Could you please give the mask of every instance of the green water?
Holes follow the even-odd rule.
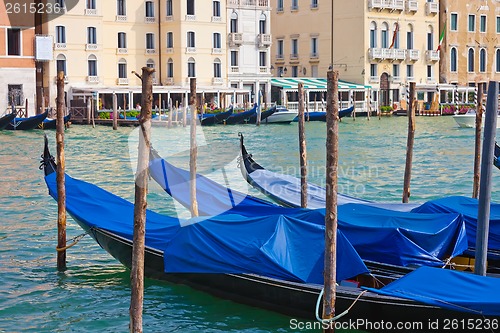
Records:
[[[0,332],[128,332],[128,310],[130,299],[129,272],[88,237],[68,251],[68,271],[57,273],[55,257],[57,205],[48,194],[38,165],[43,143],[43,131],[16,132],[2,131],[0,135],[0,305]],[[340,125],[340,171],[339,188],[342,193],[373,200],[401,201],[407,131],[406,118],[394,117],[368,121],[361,119],[343,121]],[[299,332],[290,328],[289,317],[219,299],[183,286],[147,279],[144,304],[144,332]],[[415,202],[448,195],[471,195],[472,179],[474,144],[474,130],[458,129],[451,117],[418,117],[417,125],[410,201]],[[133,202],[133,173],[129,157],[137,152],[136,139],[130,127],[113,131],[108,127],[72,126],[66,133],[66,170],[73,176],[96,184]],[[231,186],[245,191],[246,186],[236,166],[237,132],[244,132],[248,149],[259,163],[271,170],[298,175],[297,124],[286,125],[214,127],[199,129],[199,142],[216,145],[219,149],[201,158],[199,168],[208,174],[225,164]],[[182,167],[187,165],[185,150],[189,144],[187,129],[153,128],[153,144],[163,154]],[[309,123],[306,127],[307,133],[310,180],[324,185],[325,139],[325,123]],[[152,183],[149,198],[149,208],[168,214],[185,214]],[[492,200],[500,202],[499,171],[494,169]],[[69,218],[68,223],[68,238],[81,234],[81,229]],[[48,131],[52,149],[55,155],[55,133]],[[260,196],[254,189],[247,189],[252,194]],[[221,180],[215,172],[214,179]]]

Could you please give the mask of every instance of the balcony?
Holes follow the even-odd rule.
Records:
[[[290,8],[290,9],[292,12],[296,11],[300,10],[299,9],[298,5],[292,5]]]
[[[406,59],[406,50],[399,49],[379,48],[373,48],[369,49],[369,58],[372,60],[390,60],[394,61],[397,60],[401,61]]]
[[[379,83],[380,81],[380,80],[379,76],[370,76],[369,81],[372,83]]]
[[[192,53],[196,53],[196,47],[186,47],[186,54]]]
[[[224,79],[220,77],[213,77],[212,80],[212,84],[215,85],[222,85],[224,83]]]
[[[259,69],[259,73],[262,74],[268,74],[269,72],[269,68],[265,66],[260,66]]]
[[[410,0],[406,2],[406,11],[409,12],[417,12],[418,10],[418,1],[414,0]]]
[[[167,47],[166,49],[166,53],[169,54],[173,54],[174,52],[174,51],[173,47]]]
[[[156,18],[154,17],[145,17],[145,23],[148,24],[152,24],[156,23]]]
[[[172,77],[167,77],[165,80],[165,84],[168,85],[174,85],[174,78]]]
[[[439,61],[440,57],[440,53],[439,51],[431,50],[427,50],[426,53],[426,59],[428,62],[432,62]]]
[[[281,63],[285,62],[284,61],[284,55],[282,54],[276,54],[276,62]]]
[[[228,41],[230,46],[234,46],[241,45],[243,42],[243,34],[241,33],[229,33],[228,37]]]
[[[230,73],[239,73],[239,67],[237,66],[230,66]]]
[[[269,0],[228,0],[227,6],[230,7],[269,7]]]
[[[272,45],[272,39],[271,34],[259,34],[258,37],[258,43],[259,47],[268,47]]]
[[[127,16],[125,15],[116,15],[115,21],[118,22],[127,22]]]
[[[290,60],[298,60],[299,58],[299,57],[298,53],[291,53],[290,56]]]
[[[221,16],[212,16],[211,21],[212,22],[222,22],[222,20]]]
[[[117,48],[116,50],[116,54],[119,55],[128,54],[128,48]]]
[[[186,15],[185,17],[185,21],[196,21],[196,15]]]
[[[146,49],[145,50],[145,55],[155,55],[157,53],[156,49],[152,48],[148,48]]]
[[[402,11],[405,9],[405,5],[404,0],[369,0],[368,5],[369,9],[381,11],[385,9],[390,10],[391,12],[397,10]]]
[[[54,45],[54,49],[57,50],[63,50],[67,48],[67,47],[66,43],[55,43]]]
[[[84,15],[89,16],[97,16],[97,9],[85,9]]]
[[[220,48],[212,48],[212,54],[222,54],[222,49]]]
[[[310,59],[319,59],[319,53],[315,52],[311,52],[313,53],[310,53]]]
[[[68,83],[69,81],[69,79],[67,75],[64,75],[64,83]],[[54,82],[57,83],[58,78],[56,75],[54,78]]]
[[[99,77],[97,76],[87,76],[87,82],[90,83],[99,83]]]
[[[117,85],[128,85],[129,83],[129,82],[128,78],[118,78],[117,81]]]
[[[426,5],[426,14],[429,15],[433,15],[439,13],[439,4],[436,2],[427,2]]]
[[[420,51],[418,50],[412,49],[408,49],[407,52],[407,61],[418,61],[420,58]]]
[[[174,19],[172,15],[168,15],[167,17],[166,15],[165,21],[174,21]]]
[[[93,51],[98,49],[98,44],[86,44],[86,48],[84,48],[88,51]]]

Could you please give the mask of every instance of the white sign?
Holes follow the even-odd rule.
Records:
[[[35,60],[38,61],[49,61],[53,60],[53,36],[44,36],[39,35],[35,36]]]

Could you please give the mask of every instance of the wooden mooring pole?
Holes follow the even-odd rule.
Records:
[[[473,191],[472,198],[478,198],[479,194],[480,169],[481,151],[481,134],[482,128],[483,106],[482,100],[483,98],[483,85],[479,84],[476,97],[477,98],[476,105],[475,133],[475,153],[474,166],[473,187]]]
[[[406,159],[404,178],[404,184],[402,202],[407,204],[409,201],[410,193],[411,171],[412,165],[413,151],[415,128],[415,82],[410,82],[410,95],[409,102],[407,107],[408,109],[407,113],[408,117],[408,134],[407,138]]]
[[[196,170],[197,148],[196,136],[197,114],[196,82],[196,78],[190,78],[190,105],[191,111],[190,134],[190,187],[191,209],[191,214],[193,218],[199,216],[198,209],[196,194]]]
[[[113,130],[117,130],[118,126],[118,120],[117,103],[117,97],[116,93],[113,92],[112,99],[113,97]]]
[[[299,97],[298,108],[298,118],[299,140],[300,166],[301,180],[301,207],[306,209],[307,205],[307,160],[306,141],[305,130],[304,95],[304,91],[303,84],[299,82],[298,87],[298,93]]]
[[[141,109],[139,124],[139,136],[138,157],[135,186],[134,219],[134,225],[131,276],[131,293],[130,316],[130,333],[143,333],[142,319],[144,292],[144,268],[145,246],[145,231],[147,202],[148,182],[148,171],[150,147],[152,102],[153,98],[152,83],[153,74],[155,70],[152,68],[142,67],[142,86]]]
[[[57,258],[57,268],[60,272],[66,270],[66,202],[65,179],[65,166],[64,143],[64,71],[59,71],[57,78],[57,83],[56,132],[57,154],[57,166],[56,175],[58,199],[58,223],[57,221],[58,231]]]
[[[337,182],[338,178],[338,143],[339,137],[338,126],[339,118],[338,114],[339,110],[338,97],[338,71],[329,71],[327,75],[327,129],[326,152],[326,204],[325,227],[325,253],[324,276],[323,320],[333,319],[335,315],[336,287],[336,254],[337,232],[337,196],[338,186]],[[330,333],[334,332],[334,325],[329,325],[324,330],[325,333]]]
[[[497,118],[499,87],[497,81],[490,81],[487,96],[487,102],[485,116],[484,137],[482,153],[478,210],[478,217],[476,238],[475,263],[474,274],[486,276],[487,260],[490,211],[493,163],[495,144]]]

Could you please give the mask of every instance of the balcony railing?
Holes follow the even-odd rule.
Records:
[[[231,66],[230,68],[230,72],[233,73],[239,73],[239,67],[237,66]]]
[[[166,53],[169,54],[175,53],[174,52],[174,51],[173,47],[167,47],[166,49]]]
[[[406,2],[406,10],[409,12],[417,12],[418,10],[418,1],[414,0],[410,0]]]
[[[69,81],[69,79],[67,75],[64,75],[64,83],[68,83]],[[58,78],[56,75],[54,78],[54,82],[57,83]]]
[[[98,48],[98,44],[86,44],[86,50],[97,50]]]
[[[298,53],[291,53],[290,56],[290,60],[298,60],[299,56]]]
[[[222,49],[220,48],[212,48],[212,54],[222,54]]]
[[[222,85],[224,83],[224,79],[220,77],[213,77],[212,80],[212,84],[217,85]]]
[[[408,49],[407,52],[407,60],[410,61],[418,61],[420,58],[420,51],[418,50],[412,49]]]
[[[127,20],[127,16],[125,15],[116,15],[115,21],[118,22],[126,22]]]
[[[85,15],[90,16],[97,16],[97,9],[85,9]]]
[[[426,14],[428,15],[435,14],[439,13],[439,4],[436,2],[427,2],[426,5]]]
[[[165,84],[168,85],[173,85],[174,83],[174,78],[172,77],[169,77],[165,78]]]
[[[212,16],[211,21],[212,22],[222,22],[222,20],[221,16]]]
[[[145,54],[148,55],[153,55],[157,53],[156,49],[151,49],[147,48],[146,50],[145,48]]]
[[[87,76],[87,82],[90,83],[99,83],[99,77],[97,76]]]
[[[310,54],[310,58],[313,59],[318,59],[319,57],[319,53],[315,52],[311,52]]]
[[[118,78],[117,81],[117,85],[128,85],[129,83],[129,82],[128,78]]]
[[[116,54],[128,54],[128,48],[117,48],[116,50]]]
[[[381,81],[380,80],[379,76],[370,76],[370,77],[369,81],[373,83],[377,83]]]
[[[382,60],[405,60],[406,58],[406,50],[399,49],[379,48],[373,48],[369,49],[369,58],[373,60],[377,60],[375,59]]]
[[[228,38],[229,45],[232,46],[241,45],[243,42],[243,34],[241,33],[229,33]]]
[[[265,66],[260,66],[259,69],[259,73],[264,74],[270,73],[269,72],[269,68]]]
[[[167,17],[166,15],[165,21],[173,21],[174,19],[172,15],[168,15]]]
[[[282,54],[276,54],[276,61],[280,62],[284,61],[284,55]]]
[[[196,15],[186,15],[185,17],[185,21],[196,21]]]
[[[271,34],[259,34],[258,37],[258,41],[259,47],[269,47],[272,43],[272,39]]]
[[[440,57],[440,53],[439,51],[431,50],[427,50],[426,53],[426,60],[429,62],[439,61]]]
[[[269,0],[228,0],[228,7],[232,7],[237,6],[242,7],[269,7]]]
[[[66,43],[55,43],[54,45],[54,49],[59,50],[64,49],[68,48],[67,47]]]
[[[186,47],[186,51],[184,52],[189,53],[196,53],[196,47]]]
[[[145,17],[145,23],[149,24],[156,23],[156,18],[154,17]]]
[[[368,7],[371,9],[375,9],[380,11],[386,9],[390,10],[391,11],[400,10],[398,11],[403,11],[405,7],[405,1],[403,0],[369,0],[368,3]]]

